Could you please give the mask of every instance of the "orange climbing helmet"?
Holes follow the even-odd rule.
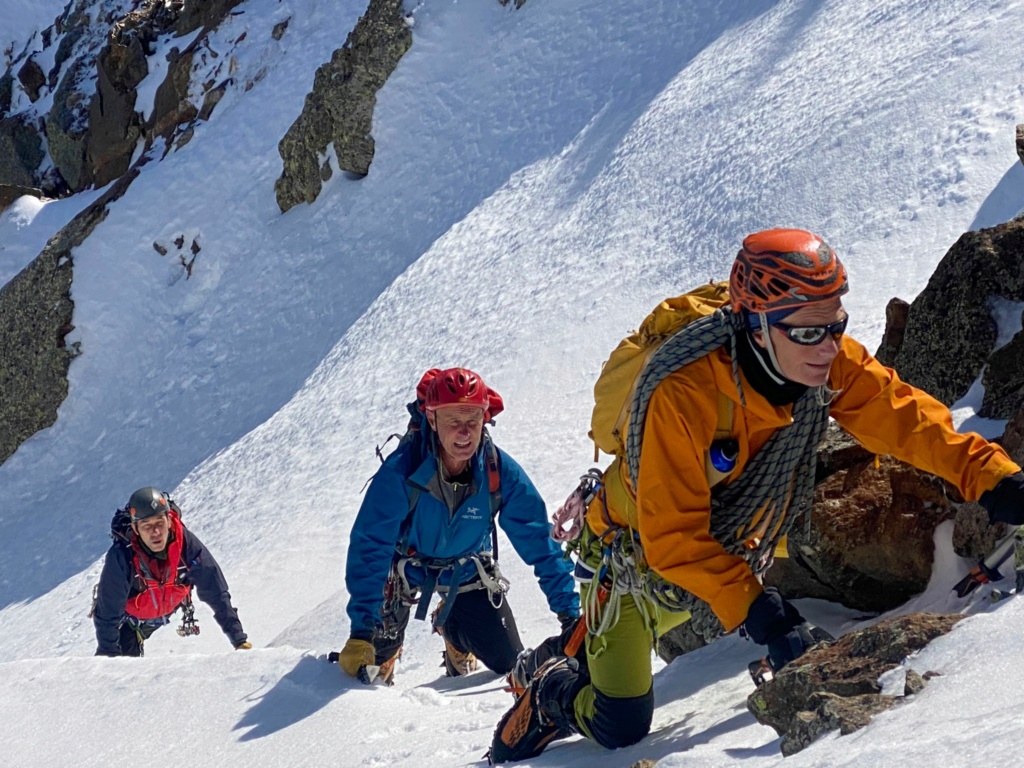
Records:
[[[808,231],[799,229],[769,229],[746,236],[732,268],[729,287],[731,305],[734,312],[766,313],[782,309],[793,310],[805,305],[841,296],[849,291],[846,270],[831,247],[818,236]]]

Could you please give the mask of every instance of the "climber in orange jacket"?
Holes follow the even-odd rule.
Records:
[[[730,310],[697,330],[697,322],[681,329],[651,360],[636,387],[649,398],[640,410],[639,456],[633,465],[621,459],[605,472],[602,488],[588,508],[576,573],[584,579],[583,600],[593,621],[613,613],[615,622],[591,628],[584,652],[571,659],[551,654],[552,642],[522,657],[512,677],[525,691],[499,724],[490,750],[493,762],[521,760],[539,753],[552,740],[578,731],[611,749],[635,743],[649,732],[654,707],[650,655],[655,627],[661,632],[700,612],[721,624],[716,631],[731,631],[742,625],[748,637],[765,646],[775,670],[801,655],[813,643],[807,622],[774,588],[763,589],[759,579],[783,535],[811,506],[816,450],[830,416],[873,452],[893,456],[954,483],[967,500],[980,500],[994,521],[1024,524],[1024,474],[1002,448],[976,434],[957,433],[947,407],[876,361],[859,342],[845,335],[848,316],[841,299],[849,291],[846,271],[829,244],[805,230],[775,229],[748,235],[734,263],[729,284]],[[655,358],[677,340],[682,366],[654,365]],[[641,386],[649,370],[661,368],[651,387]],[[632,580],[615,576],[616,568],[634,571]],[[595,594],[615,602],[615,610],[592,599]],[[636,573],[635,562],[645,563],[653,574]]]

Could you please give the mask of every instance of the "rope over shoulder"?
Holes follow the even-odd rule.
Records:
[[[710,533],[731,554],[742,556],[757,576],[767,569],[777,544],[802,516],[809,525],[815,475],[809,470],[816,460],[816,451],[827,427],[830,395],[819,387],[808,390],[793,406],[793,425],[777,430],[749,462],[736,482],[713,489],[711,500]],[[733,314],[718,310],[711,315],[688,324],[660,347],[641,374],[631,406],[626,454],[632,487],[638,488],[640,455],[649,400],[655,389],[668,375],[728,344],[732,356],[733,375],[741,402],[746,403],[740,382],[736,349],[737,328]],[[648,569],[645,588],[661,605],[674,612],[690,611],[693,629],[708,642],[723,633],[723,627],[707,603]],[[744,533],[755,519],[764,533],[753,548],[744,547]]]

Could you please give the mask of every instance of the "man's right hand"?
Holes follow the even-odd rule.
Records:
[[[375,650],[373,644],[366,640],[350,636],[338,657],[339,666],[350,676],[357,679],[366,684],[370,684],[376,676],[378,668],[375,663]]]

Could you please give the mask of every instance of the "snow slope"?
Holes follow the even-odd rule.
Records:
[[[851,332],[871,347],[879,340],[889,297],[912,298],[961,231],[1006,220],[1024,208],[1024,184],[1011,143],[1022,105],[1022,52],[1004,43],[1024,29],[1024,2],[817,2],[532,0],[517,12],[493,2],[406,2],[415,15],[414,44],[380,94],[374,117],[375,161],[366,180],[333,177],[315,204],[279,214],[272,190],[281,165],[275,145],[297,115],[316,68],[339,46],[365,6],[362,0],[248,0],[216,35],[234,42],[240,84],[265,72],[250,91],[231,90],[190,144],[147,168],[75,255],[75,336],[84,354],[71,365],[71,392],[54,426],[30,439],[0,469],[0,733],[10,765],[103,765],[133,759],[218,765],[460,765],[477,763],[509,698],[487,672],[460,681],[440,678],[438,640],[414,624],[394,689],[362,689],[316,658],[347,637],[342,570],[361,487],[377,465],[372,446],[404,426],[403,407],[423,369],[469,364],[506,398],[494,437],[528,469],[553,509],[593,460],[587,431],[591,386],[608,351],[659,299],[712,277],[723,278],[744,233],[777,224],[821,231],[851,269]],[[174,491],[187,520],[220,560],[256,652],[232,653],[202,605],[203,634],[185,641],[166,629],[150,640],[143,661],[96,659],[87,601],[105,550],[108,517],[136,486],[152,483]],[[893,711],[853,737],[819,743],[786,765],[875,765],[887,762],[896,740],[889,727],[920,735],[912,747],[901,738],[901,762],[962,764],[1009,748],[1020,687],[1015,636],[1022,608],[1014,600],[964,626],[923,655],[920,665],[945,672],[913,705]],[[769,765],[780,761],[775,736],[745,713],[745,664],[757,648],[729,638],[657,673],[655,732],[638,746],[613,755],[581,741],[553,748],[533,765],[627,765],[640,757],[662,757],[665,765]],[[8,280],[74,211],[74,198],[36,210],[26,203],[0,217],[0,274]],[[554,628],[535,583],[505,541],[503,562],[525,642],[536,643]],[[190,738],[175,750],[143,728],[126,727],[124,713],[164,704]],[[951,555],[940,558],[934,589],[918,605],[948,607],[948,588],[968,567]],[[202,248],[187,280],[173,243],[179,235]],[[288,33],[277,43],[269,30],[289,16]],[[856,620],[839,612],[836,629]]]

